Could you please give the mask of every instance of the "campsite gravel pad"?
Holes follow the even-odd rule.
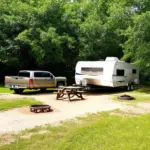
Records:
[[[123,100],[134,100],[135,98],[129,95],[125,95],[127,94],[120,96],[119,95],[118,99]]]
[[[50,112],[51,108],[50,110],[51,106],[49,105],[45,105],[38,104],[34,105],[31,105],[30,107],[30,111],[35,113],[44,112]]]

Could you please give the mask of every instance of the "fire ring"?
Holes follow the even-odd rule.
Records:
[[[51,110],[51,106],[49,105],[35,104],[36,105],[31,105],[30,107],[30,111],[35,113],[44,112],[50,112]]]
[[[120,96],[119,95],[118,99],[123,100],[134,100],[135,98],[129,95],[125,95],[127,94]]]

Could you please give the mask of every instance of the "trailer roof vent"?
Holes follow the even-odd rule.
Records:
[[[118,61],[120,60],[116,57],[106,57],[106,60],[104,61]]]

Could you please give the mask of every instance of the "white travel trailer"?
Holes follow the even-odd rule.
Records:
[[[135,84],[139,84],[139,71],[138,67],[133,64],[128,63],[121,61],[116,57],[107,57],[105,61],[81,61],[77,62],[75,70],[75,81],[77,85],[92,85],[110,87],[127,87],[128,90],[133,90]]]

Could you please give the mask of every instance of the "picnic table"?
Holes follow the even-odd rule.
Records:
[[[70,101],[71,99],[72,98],[75,96],[76,96],[81,99],[84,100],[83,96],[81,95],[85,92],[81,90],[83,89],[83,87],[73,86],[62,86],[64,87],[59,87],[57,90],[57,94],[56,98],[57,100],[64,97],[64,95],[67,95]]]

